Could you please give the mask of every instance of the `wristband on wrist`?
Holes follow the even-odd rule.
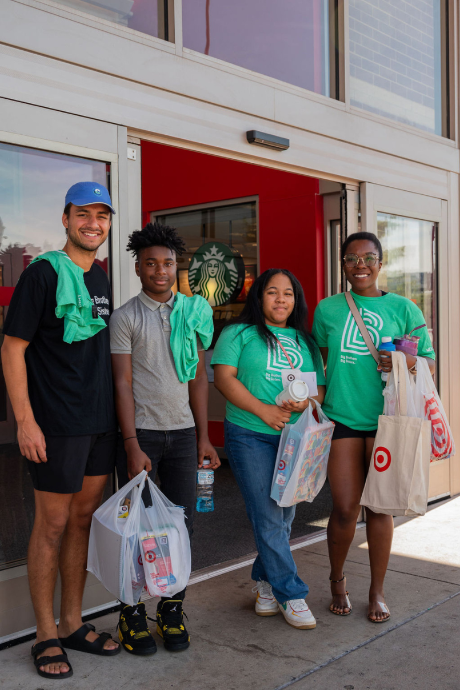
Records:
[[[133,438],[137,438],[137,436],[130,436],[132,437],[123,438],[123,442],[125,442],[125,441]]]

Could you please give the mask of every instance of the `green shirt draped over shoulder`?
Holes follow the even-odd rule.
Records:
[[[170,316],[171,331],[170,344],[179,380],[184,383],[195,378],[197,367],[199,360],[196,335],[198,335],[205,350],[211,345],[213,334],[213,313],[212,309],[206,300],[198,295],[189,298],[178,292],[175,297],[173,309]]]
[[[93,302],[84,281],[84,270],[75,264],[63,250],[45,252],[34,259],[31,264],[44,259],[49,262],[57,273],[58,278],[56,296],[57,305],[55,310],[56,318],[64,318],[64,330],[63,341],[70,344],[74,342],[85,340],[93,336],[107,326],[103,318],[96,313],[93,317]]]

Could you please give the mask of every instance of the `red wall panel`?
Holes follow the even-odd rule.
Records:
[[[261,271],[274,267],[287,268],[297,276],[303,285],[311,315],[318,301],[324,297],[324,264],[322,198],[318,193],[319,187],[318,180],[304,176],[149,142],[142,142],[142,197],[143,223],[148,222],[150,212],[257,195],[259,199],[259,250]]]

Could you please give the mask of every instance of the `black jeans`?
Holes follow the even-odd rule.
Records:
[[[152,465],[152,469],[149,473],[150,478],[155,481],[157,474],[160,481],[160,488],[164,495],[173,503],[185,508],[186,524],[190,538],[193,533],[193,521],[196,502],[197,460],[197,444],[195,426],[191,428],[167,431],[136,429],[140,449],[150,458]],[[127,469],[127,457],[121,436],[119,435],[116,464],[119,486],[123,486],[129,481]]]
[[[196,503],[197,461],[197,444],[195,427],[185,429],[164,431],[136,429],[140,449],[151,459],[152,469],[148,476],[154,481],[157,475],[160,481],[160,489],[167,498],[175,504],[184,507],[185,511],[187,529],[191,540],[193,532],[193,522]],[[123,486],[129,481],[127,469],[127,456],[120,433],[117,448],[116,465],[119,487]],[[176,599],[184,599],[185,590],[173,596]],[[148,494],[148,502],[151,494]]]

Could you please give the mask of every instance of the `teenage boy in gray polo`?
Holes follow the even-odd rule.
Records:
[[[203,348],[198,338],[199,360],[195,379],[183,384],[178,377],[170,344],[171,331],[170,316],[174,306],[174,294],[171,289],[176,280],[177,264],[176,259],[185,249],[185,244],[174,229],[154,223],[130,235],[127,251],[132,251],[136,259],[136,272],[141,281],[142,291],[114,312],[110,321],[111,347],[116,406],[121,435],[117,459],[117,470],[120,486],[146,468],[153,480],[158,472],[162,492],[174,503],[185,507],[187,527],[191,536],[196,496],[196,472],[206,457],[210,458],[212,470],[221,465],[218,456],[209,440],[207,425],[208,385]],[[135,606],[124,606],[120,615],[119,638],[126,650],[137,655],[153,654],[157,647],[147,625],[147,617],[144,604],[140,603]],[[162,598],[157,607],[157,632],[162,636],[166,649],[173,651],[188,648],[189,636],[183,622],[182,602],[185,595],[185,589],[172,599]]]

